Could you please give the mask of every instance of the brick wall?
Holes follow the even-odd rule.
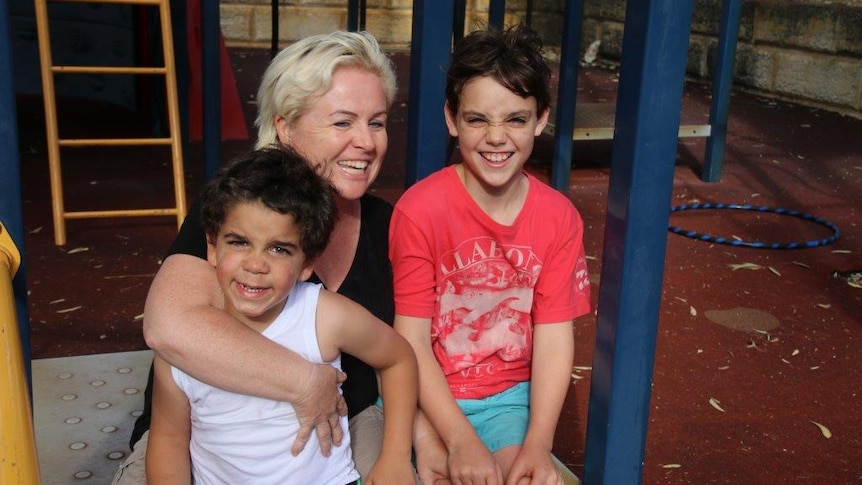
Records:
[[[734,77],[735,86],[764,94],[862,117],[862,0],[745,0],[743,4]],[[347,23],[347,0],[288,0],[279,3],[279,37],[283,45],[307,35],[345,27]],[[229,45],[269,47],[271,33],[271,0],[221,0],[222,30]],[[620,58],[626,4],[625,0],[585,0],[582,50],[594,40],[601,40],[600,59],[617,63]],[[721,0],[695,0],[687,71],[691,77],[707,80],[712,76],[712,62],[717,46],[716,35],[720,20]],[[367,0],[366,27],[390,50],[407,50],[410,44],[412,0]],[[533,5],[532,26],[541,32],[553,56],[562,33],[563,0],[534,0]],[[474,21],[487,18],[488,0],[467,0],[467,27]],[[525,20],[526,0],[509,0],[507,4],[506,24]]]

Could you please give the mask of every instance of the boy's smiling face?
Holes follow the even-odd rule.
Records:
[[[444,111],[450,135],[457,138],[467,184],[476,182],[488,193],[505,193],[513,186],[532,151],[536,137],[541,134],[548,120],[549,109],[538,115],[536,99],[532,97],[524,98],[514,93],[491,77],[477,77],[466,82],[461,91],[459,113],[449,113],[448,105]]]
[[[291,215],[281,214],[257,202],[240,202],[228,210],[224,221],[214,241],[208,241],[208,260],[216,269],[218,282],[225,296],[225,310],[258,331],[266,327],[281,311],[288,296],[296,281],[308,279],[313,271],[300,246],[300,230]]]

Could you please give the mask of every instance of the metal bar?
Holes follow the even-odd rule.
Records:
[[[464,37],[465,31],[466,5],[466,0],[454,0],[453,17],[453,43],[456,44]]]
[[[221,118],[220,97],[221,87],[220,64],[220,23],[219,2],[215,1],[201,0],[201,36],[202,71],[203,127],[204,151],[204,179],[209,181],[218,169],[221,163],[220,145],[221,141]]]
[[[559,81],[556,106],[554,145],[554,152],[550,176],[551,184],[556,190],[567,191],[569,182],[572,159],[573,137],[575,126],[576,99],[579,63],[579,56],[583,15],[583,0],[567,0],[566,2],[561,54]]]
[[[353,32],[357,31],[359,22],[358,17],[358,0],[348,0],[347,30]]]
[[[489,15],[488,19],[489,25],[497,27],[503,27],[505,20],[505,0],[490,0],[489,9]]]
[[[12,51],[12,40],[7,1],[0,0],[0,180],[3,180],[3,189],[0,193],[0,223],[5,224],[11,239],[23,253],[25,232],[23,220],[19,149],[18,140],[17,115],[16,101],[14,93]],[[21,266],[12,282],[16,305],[19,331],[24,358],[24,364],[28,385],[31,381],[28,292],[26,281],[25,266],[22,256]]]
[[[720,181],[722,170],[731,92],[733,79],[733,69],[741,12],[742,0],[725,0],[723,3],[721,21],[718,35],[719,39],[713,77],[709,122],[712,128],[711,133],[706,143],[704,167],[701,179],[707,182],[716,182]]]
[[[434,1],[416,0],[413,4],[411,53],[410,64],[407,159],[405,184],[409,186],[445,165],[445,158],[448,133],[442,113],[445,102],[445,89],[446,73],[451,57],[451,49],[454,0],[440,0]]]
[[[14,95],[11,28],[9,18],[9,7],[6,0],[0,0],[0,178],[3,182],[3,188],[0,192],[0,483],[40,483],[32,415],[32,382],[27,291],[23,261],[18,247],[23,248],[24,234],[22,207],[16,100]]]
[[[596,337],[588,413],[584,482],[593,485],[640,484],[642,479],[642,465],[646,440],[650,394],[674,168],[693,0],[640,0],[628,2],[626,9],[615,135],[613,143]]]
[[[179,106],[179,121],[183,160],[189,160],[189,78],[188,31],[188,6],[186,0],[171,0],[169,4],[171,15],[173,38],[175,73]]]
[[[274,58],[277,54],[279,50],[278,48],[279,34],[279,4],[278,0],[272,0],[271,5],[271,36],[270,59]]]
[[[36,484],[40,482],[36,450],[32,411],[32,396],[27,368],[30,361],[29,356],[24,359],[22,341],[16,321],[14,280],[20,261],[20,254],[4,226],[0,222],[0,483],[9,484]],[[0,5],[5,10],[5,0],[1,0],[4,5]]]
[[[366,12],[367,6],[365,0],[348,0],[348,12],[347,31],[361,31],[366,29]]]

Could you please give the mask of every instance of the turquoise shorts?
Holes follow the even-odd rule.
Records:
[[[499,393],[483,399],[459,399],[455,401],[474,428],[478,436],[489,450],[493,453],[507,446],[523,444],[529,422],[530,382],[521,382],[513,387]]]

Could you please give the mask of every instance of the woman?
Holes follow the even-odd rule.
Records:
[[[258,148],[278,144],[289,145],[323,168],[337,191],[338,217],[330,242],[316,262],[312,280],[357,302],[390,325],[394,319],[392,277],[388,256],[388,226],[392,208],[387,202],[366,193],[378,174],[388,145],[386,127],[388,111],[395,97],[396,83],[391,62],[370,34],[337,32],[309,37],[286,48],[273,59],[264,74],[258,94]],[[336,390],[336,383],[344,378],[327,365],[312,365],[216,309],[222,301],[214,273],[205,260],[205,236],[199,223],[197,205],[193,206],[150,289],[145,306],[144,333],[147,344],[170,363],[198,379],[224,389],[293,403],[303,427],[293,449],[300,450],[313,430],[320,439],[322,452],[327,455],[332,442],[340,442],[343,431],[338,425],[338,415],[345,413],[344,404]],[[348,378],[343,385],[357,470],[364,476],[377,459],[383,414],[374,404],[378,397],[376,377],[371,367],[345,354],[342,366]],[[119,472],[115,483],[145,483],[121,476],[134,474],[132,462],[140,461],[141,477],[146,441],[139,439],[149,426],[149,401],[132,437],[134,451]],[[420,421],[417,430],[419,473],[429,483],[437,474],[423,468],[425,453],[444,452],[435,435]]]

